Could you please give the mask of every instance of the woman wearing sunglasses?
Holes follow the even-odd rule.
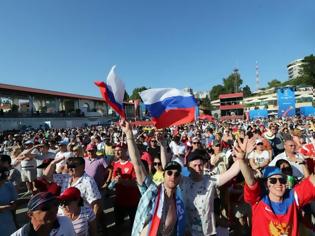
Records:
[[[257,180],[255,179],[251,170],[248,164],[248,160],[245,156],[245,154],[238,146],[236,148],[235,154],[240,163],[240,167],[246,183],[244,187],[244,198],[247,203],[251,205],[252,209],[252,235],[299,235],[299,230],[298,211],[300,211],[303,206],[315,199],[315,177],[313,174],[309,177],[303,180],[291,190],[287,189],[287,176],[277,167],[266,166],[263,172],[263,174],[265,185],[267,191],[263,191]]]
[[[59,210],[60,215],[68,216],[72,222],[75,232],[77,236],[93,236],[97,235],[97,230],[96,217],[91,208],[83,205],[83,200],[80,195],[80,190],[74,187],[69,187],[58,197],[61,209],[61,211]]]
[[[163,171],[161,159],[157,157],[155,157],[153,161],[153,165],[152,172],[153,176],[152,177],[153,182],[158,185],[159,184],[163,182],[164,178],[164,171]]]

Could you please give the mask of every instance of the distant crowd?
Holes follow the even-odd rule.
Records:
[[[0,135],[0,234],[4,236],[11,235],[110,235],[108,228],[108,215],[104,213],[104,206],[110,197],[114,199],[113,206],[114,235],[120,235],[124,226],[131,236],[180,235],[186,236],[219,235],[315,235],[315,118],[292,117],[277,119],[260,119],[252,121],[237,120],[223,121],[208,121],[200,120],[190,124],[162,129],[140,126],[124,120],[110,125],[63,129],[42,129],[34,131],[10,132]],[[21,207],[21,199],[27,199],[27,222],[23,225],[18,225],[15,211]]]

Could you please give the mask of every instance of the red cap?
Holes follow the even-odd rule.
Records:
[[[92,151],[97,149],[96,145],[92,143],[90,143],[89,145],[88,143],[86,150],[88,151]]]
[[[66,189],[58,198],[60,201],[74,200],[78,200],[82,197],[81,196],[80,190],[74,187],[70,187]]]

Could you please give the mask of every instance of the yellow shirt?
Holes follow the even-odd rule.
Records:
[[[157,185],[158,185],[164,181],[163,171],[157,170],[153,176],[152,177],[153,182]]]

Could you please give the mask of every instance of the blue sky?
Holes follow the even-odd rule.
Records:
[[[222,82],[222,78],[227,77],[235,67],[239,68],[243,82],[255,90],[255,62],[259,61],[261,86],[265,86],[271,79],[287,80],[286,65],[293,60],[315,53],[315,13],[315,4],[313,0],[296,1],[292,0],[194,0],[124,0],[114,0],[110,1],[100,0],[89,1],[77,0],[33,0],[23,1],[5,0],[0,2],[0,83],[5,83],[75,93],[84,95],[101,96],[93,81],[104,80],[112,65],[117,64],[117,73],[124,82],[129,93],[136,87],[144,86],[153,88],[166,87],[174,87],[179,88],[190,87],[196,90],[209,90],[215,85]]]

